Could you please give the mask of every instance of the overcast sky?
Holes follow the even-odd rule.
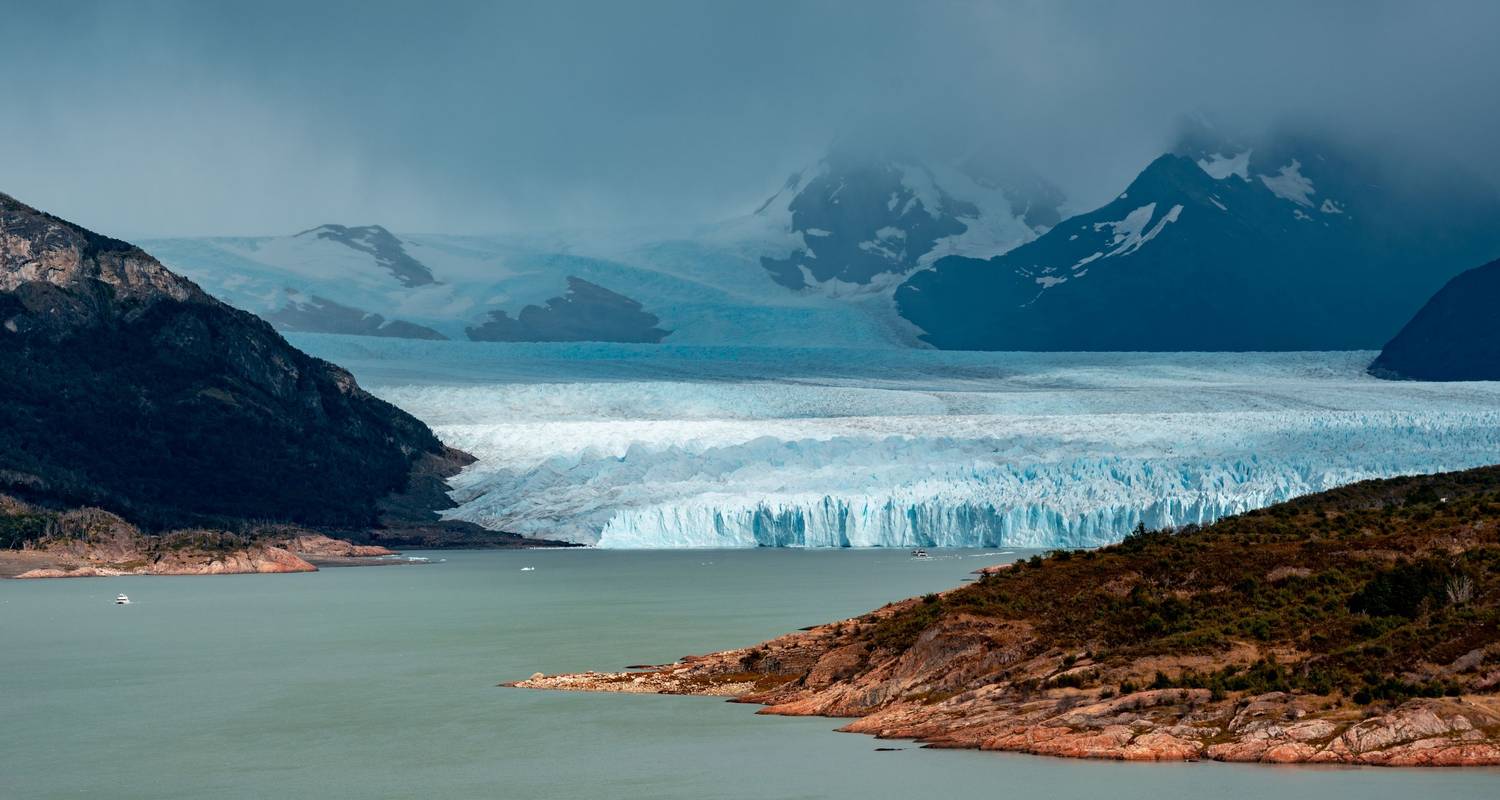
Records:
[[[1494,178],[1500,114],[1500,2],[949,2],[433,2],[103,2],[0,0],[0,190],[96,229],[124,236],[292,233],[324,222],[381,223],[400,231],[483,232],[708,221],[747,212],[835,137],[872,133],[953,150],[984,143],[1017,153],[1058,183],[1081,209],[1111,196],[1166,145],[1180,115],[1202,111],[1250,128],[1289,118],[1316,120],[1392,146],[1434,146]]]

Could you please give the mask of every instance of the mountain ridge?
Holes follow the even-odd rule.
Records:
[[[0,194],[0,404],[12,420],[0,434],[0,488],[30,501],[65,507],[96,504],[149,529],[191,525],[239,526],[254,519],[351,528],[377,525],[379,498],[404,489],[417,464],[430,458],[461,465],[466,456],[445,448],[422,422],[361,390],[349,372],[293,348],[263,320],[223,304],[134,245],[93,232]]]
[[[1459,274],[1443,286],[1385,346],[1369,368],[1371,374],[1381,378],[1444,381],[1500,380],[1500,259]]]
[[[1379,183],[1380,169],[1315,139],[1285,137],[1258,148],[1216,148],[1201,143],[1156,158],[1110,203],[1060,223],[1035,240],[987,260],[948,257],[909,277],[894,293],[899,313],[923,331],[920,339],[939,348],[993,350],[1279,350],[1374,349],[1411,313],[1413,292],[1429,292],[1477,254],[1500,248],[1500,195],[1464,183],[1440,201],[1402,182]]]

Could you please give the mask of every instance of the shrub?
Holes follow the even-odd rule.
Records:
[[[1349,599],[1348,607],[1351,611],[1376,616],[1398,616],[1410,619],[1417,617],[1425,602],[1438,607],[1447,601],[1446,585],[1452,575],[1448,567],[1431,561],[1424,561],[1399,565],[1376,575]]]

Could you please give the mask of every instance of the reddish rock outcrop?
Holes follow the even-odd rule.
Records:
[[[1500,765],[1500,533],[1500,466],[1355,484],[1196,528],[1135,532],[1119,545],[1088,551],[1063,551],[981,571],[980,579],[946,592],[894,603],[862,616],[793,633],[750,648],[710,654],[638,672],[533,677],[511,685],[529,688],[723,695],[767,706],[761,713],[854,717],[842,730],[924,742],[933,747],[971,748],[1087,758],[1422,766]]]
[[[1206,689],[1149,689],[1111,697],[1111,691],[1058,686],[1057,655],[1044,651],[1026,624],[974,617],[945,620],[903,652],[883,652],[853,637],[864,617],[800,631],[753,647],[686,658],[674,664],[633,672],[538,675],[506,686],[555,690],[711,695],[766,705],[760,713],[799,716],[857,717],[840,731],[923,741],[927,746],[1020,752],[1063,757],[1149,761],[1209,759],[1240,762],[1431,766],[1500,765],[1500,699],[1490,695],[1411,700],[1380,711],[1334,698],[1277,692],[1254,696],[1215,696]],[[1157,658],[1118,670],[1120,675],[1137,675],[1170,666]],[[1258,651],[1246,644],[1229,652],[1229,658],[1248,658]],[[889,614],[920,602],[913,600],[887,607],[874,615]],[[1092,669],[1084,658],[1069,669]]]
[[[20,549],[0,550],[0,574],[20,578],[90,577],[145,574],[166,575],[213,575],[220,574],[313,572],[317,568],[275,540],[251,539],[220,531],[206,530],[181,530],[151,537],[114,514],[93,507],[61,512],[48,512],[0,494],[0,521],[35,523],[43,533]]]

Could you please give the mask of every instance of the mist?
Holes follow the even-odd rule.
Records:
[[[1500,3],[1451,2],[1425,8],[1409,3],[1000,3],[457,3],[29,3],[5,0],[0,34],[0,191],[107,233],[123,236],[286,234],[324,223],[379,224],[406,232],[490,233],[708,222],[746,213],[837,139],[873,141],[942,157],[983,148],[1008,154],[1061,186],[1074,209],[1085,209],[1117,193],[1144,164],[1167,148],[1183,115],[1204,114],[1250,136],[1286,123],[1316,127],[1402,158],[1440,156],[1495,181],[1499,67],[1493,43]]]

